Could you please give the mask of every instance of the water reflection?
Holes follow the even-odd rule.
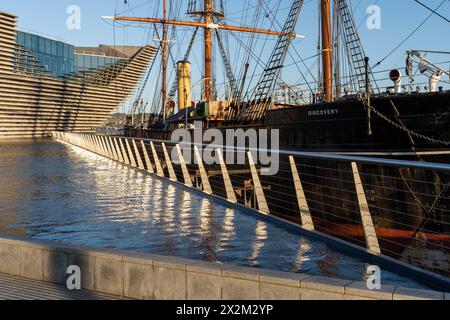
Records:
[[[36,142],[0,143],[0,233],[17,235],[83,245],[116,248],[124,250],[179,256],[186,258],[260,267],[279,270],[360,280],[364,278],[365,270],[364,263],[331,250],[325,245],[299,236],[277,225],[265,222],[249,214],[221,206],[208,198],[197,195],[168,182],[134,170],[75,147],[43,140]],[[393,282],[413,286],[417,284],[386,272],[382,275],[385,283]]]
[[[252,248],[252,253],[250,258],[250,262],[251,260],[253,265],[254,266],[258,265],[258,259],[262,249],[264,248],[265,242],[266,241],[268,237],[266,227],[266,223],[263,221],[257,221],[256,223],[254,241],[253,239]]]

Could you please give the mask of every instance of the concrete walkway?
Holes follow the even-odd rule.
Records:
[[[0,300],[119,300],[122,298],[114,296],[107,295],[81,290],[68,290],[65,286],[30,280],[14,277],[8,275],[0,274]]]

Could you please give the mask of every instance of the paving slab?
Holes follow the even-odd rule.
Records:
[[[120,300],[121,298],[117,296],[108,295],[96,293],[85,290],[69,290],[66,286],[33,280],[23,279],[23,278],[0,274],[0,300]]]

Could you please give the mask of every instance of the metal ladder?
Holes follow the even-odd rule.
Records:
[[[338,9],[341,16],[341,20],[343,25],[343,31],[349,62],[354,72],[353,76],[355,77],[357,86],[356,89],[361,92],[366,90],[366,69],[365,60],[366,56],[358,33],[354,19],[348,4],[347,0],[338,0],[337,2],[339,7]],[[369,66],[369,75],[372,75],[371,71]],[[370,91],[372,91],[372,87],[370,84]]]
[[[174,99],[177,91],[178,85],[178,73],[176,65],[174,67],[175,71],[175,78],[168,95],[168,99],[169,101]],[[189,59],[190,54],[196,38],[197,33],[199,28],[197,27],[194,32],[191,39],[186,52],[183,58],[183,61],[188,61]]]
[[[252,121],[261,119],[265,114],[270,105],[272,92],[276,84],[276,81],[282,68],[288,52],[289,47],[292,41],[292,37],[280,36],[271,55],[270,59],[267,65],[256,89],[253,94],[251,105],[243,110],[238,117],[238,121]],[[283,34],[290,34],[294,33],[300,12],[304,2],[304,0],[294,0],[287,19],[282,30]]]
[[[216,35],[218,42],[218,44],[226,70],[226,74],[230,85],[231,93],[230,91],[230,95],[232,98],[237,91],[237,82],[232,69],[231,64],[229,60],[224,46],[220,35],[217,29],[216,34]]]

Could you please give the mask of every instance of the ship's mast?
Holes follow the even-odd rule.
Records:
[[[331,19],[331,5],[330,0],[321,0],[321,9],[322,31],[322,51],[323,73],[324,100],[328,102],[332,101],[333,97],[332,84],[332,42]]]
[[[205,71],[204,78],[205,82],[204,93],[206,102],[209,102],[211,99],[212,73],[212,34],[213,30],[208,27],[204,29],[204,49],[205,67],[204,65]],[[213,0],[204,0],[204,21],[207,26],[213,24],[214,9],[214,5]]]
[[[163,72],[162,79],[162,97],[163,119],[164,124],[167,116],[166,112],[167,98],[167,48],[168,50],[167,41],[167,23],[163,22],[163,28],[162,51],[162,74]],[[167,1],[163,0],[163,20],[166,21],[167,19]]]
[[[204,17],[203,22],[197,21],[193,21],[171,20],[167,18],[167,13],[166,0],[163,0],[163,18],[151,18],[129,17],[118,16],[108,17],[102,17],[105,19],[111,19],[117,21],[121,21],[142,22],[156,24],[163,24],[162,55],[163,81],[162,88],[164,121],[166,118],[167,89],[166,87],[167,77],[167,53],[168,49],[167,42],[167,25],[194,27],[204,29],[205,68],[204,79],[205,84],[204,97],[206,102],[211,101],[212,83],[213,76],[212,71],[212,53],[213,39],[212,35],[215,30],[224,30],[277,36],[282,37],[295,38],[297,37],[302,38],[304,37],[293,33],[288,33],[271,30],[257,29],[239,26],[228,25],[221,23],[214,23],[214,17],[223,18],[223,13],[214,11],[214,0],[204,0],[203,11],[191,13],[197,15]]]

